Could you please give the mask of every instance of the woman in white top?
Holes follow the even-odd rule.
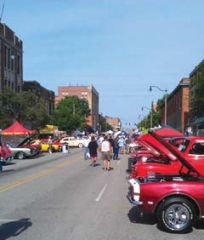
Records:
[[[108,170],[109,172],[111,168],[110,167],[110,161],[112,157],[113,150],[111,145],[109,141],[108,142],[108,137],[106,136],[105,135],[104,140],[101,144],[101,151],[103,163],[103,170]]]

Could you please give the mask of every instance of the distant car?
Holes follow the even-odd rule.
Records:
[[[32,148],[35,149],[39,154],[41,151],[41,143],[39,139],[36,139],[32,137],[27,137],[16,146],[18,147],[28,148]]]
[[[64,145],[57,140],[55,141],[56,140],[53,140],[52,149],[53,152],[60,152],[62,151],[62,147]],[[44,152],[48,152],[49,150],[49,145],[47,141],[41,141],[41,151]]]
[[[11,143],[9,142],[7,142],[5,143],[10,150],[12,154],[13,159],[24,159],[33,157],[39,154],[39,152],[34,148],[28,148],[15,146]]]
[[[0,159],[2,163],[7,164],[11,163],[13,158],[12,153],[8,146],[4,143],[2,143],[1,152]]]
[[[60,143],[64,144],[67,143],[69,147],[74,147],[83,148],[84,146],[84,140],[82,139],[78,139],[74,137],[63,137],[60,141]]]

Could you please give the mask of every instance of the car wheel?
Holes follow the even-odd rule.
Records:
[[[83,144],[81,143],[77,146],[80,148],[84,147],[83,146]]]
[[[195,221],[196,217],[196,210],[194,205],[188,200],[184,198],[180,197],[174,197],[166,200],[159,206],[157,217],[158,217],[158,221],[161,227],[162,227],[169,232],[178,233],[182,233],[186,232],[191,229]]]
[[[25,153],[23,152],[18,152],[16,156],[17,159],[21,160],[25,158]]]

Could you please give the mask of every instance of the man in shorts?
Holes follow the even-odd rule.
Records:
[[[103,163],[103,170],[107,170],[110,171],[112,169],[114,169],[110,167],[110,161],[112,157],[113,151],[113,149],[110,142],[108,141],[108,137],[106,136],[105,135],[104,140],[101,144],[101,151]]]

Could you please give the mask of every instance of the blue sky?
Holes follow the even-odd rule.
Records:
[[[111,117],[120,117],[123,123],[137,123],[139,115],[148,115],[148,109],[140,110],[144,106],[150,109],[152,101],[156,102],[164,93],[156,89],[149,93],[149,85],[155,85],[163,89],[167,89],[169,93],[174,90],[182,78],[188,77],[191,71],[203,60],[204,46],[204,20],[203,16],[204,10],[204,0],[198,0],[66,0],[0,0],[0,9],[5,2],[2,17],[2,22],[9,26],[24,43],[24,80],[36,80],[43,86],[57,93],[58,86],[79,85],[93,85],[100,94],[100,112]]]

